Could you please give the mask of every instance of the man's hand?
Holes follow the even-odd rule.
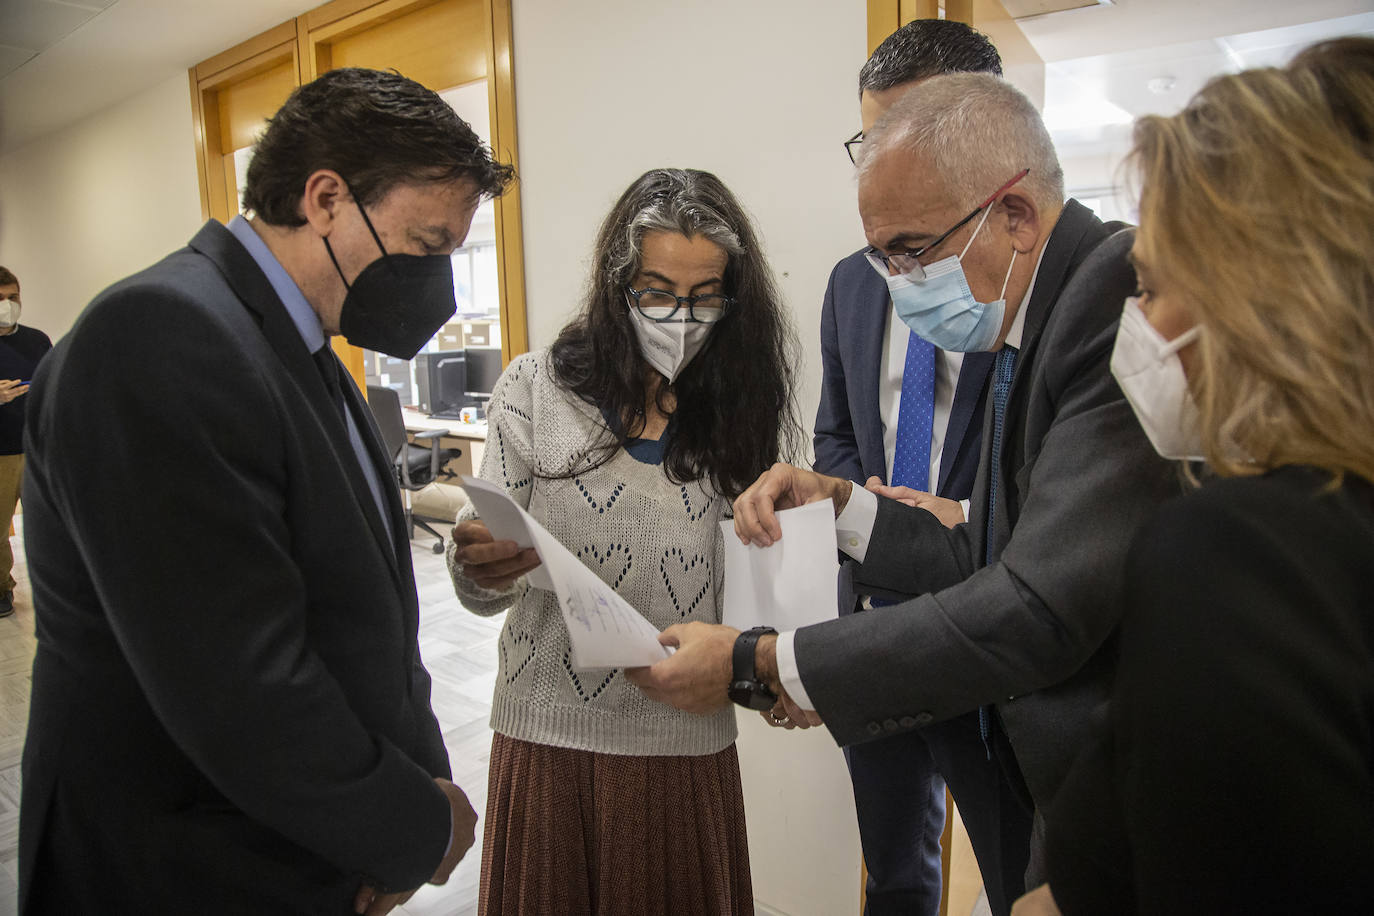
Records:
[[[781,529],[775,514],[776,510],[796,507],[827,499],[833,500],[835,515],[839,515],[847,503],[852,485],[848,480],[831,477],[777,462],[734,501],[734,530],[743,543],[770,546],[781,537]]]
[[[449,802],[452,826],[452,832],[448,851],[428,883],[439,885],[446,883],[455,867],[475,842],[475,828],[477,816],[461,789],[446,779],[436,777],[435,781]],[[405,902],[414,894],[415,890],[378,895],[376,888],[369,884],[363,884],[355,896],[354,911],[361,916],[383,916]]]
[[[678,648],[673,655],[651,666],[626,669],[625,676],[652,699],[692,713],[703,715],[711,713],[730,703],[727,692],[733,672],[732,657],[734,643],[740,631],[728,626],[693,621],[686,624],[673,625],[659,634],[659,643]]]
[[[1063,916],[1054,899],[1049,884],[1043,884],[1018,899],[1012,907],[1012,916]]]
[[[26,393],[29,389],[29,385],[25,384],[21,384],[21,380],[14,379],[8,380],[0,379],[0,404],[8,403],[18,397]]]
[[[945,527],[952,528],[966,521],[962,505],[957,501],[946,499],[927,492],[901,486],[885,486],[877,476],[871,476],[865,484],[866,489],[878,495],[901,502],[909,506],[925,509],[935,515]]]
[[[439,885],[446,883],[455,867],[475,842],[475,828],[478,817],[463,791],[447,779],[436,778],[435,782],[447,797],[450,807],[452,819],[452,837],[448,852],[430,879],[429,883]]]
[[[772,727],[780,727],[790,730],[796,728],[806,729],[823,724],[821,717],[815,711],[801,709],[784,690],[780,689],[777,693],[779,700],[771,709],[760,711],[761,716]]]
[[[359,890],[355,897],[354,912],[363,916],[384,916],[397,906],[406,902],[415,892],[414,890],[391,894],[377,894],[376,889],[370,885],[364,884]]]
[[[462,565],[463,573],[480,587],[492,590],[504,590],[521,576],[540,565],[540,560],[534,548],[521,549],[513,540],[495,541],[485,523],[479,521],[466,521],[452,528],[452,539],[456,546],[455,557]]]

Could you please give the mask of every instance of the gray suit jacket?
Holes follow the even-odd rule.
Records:
[[[928,512],[882,499],[865,563],[856,577],[864,589],[921,596],[900,604],[801,629],[795,643],[799,669],[810,697],[839,743],[849,744],[900,733],[996,703],[1036,804],[1047,805],[1084,740],[1104,727],[1112,664],[1111,638],[1121,612],[1117,592],[1129,537],[1160,501],[1180,490],[1177,472],[1154,452],[1108,369],[1123,300],[1134,290],[1134,273],[1126,259],[1133,234],[1111,231],[1082,206],[1070,200],[1049,239],[1028,307],[1023,341],[1005,415],[1001,496],[994,520],[993,564],[985,563],[991,433],[987,430],[968,523],[947,530]]]

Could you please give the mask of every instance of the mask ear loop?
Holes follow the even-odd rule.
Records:
[[[1006,274],[1004,278],[1004,283],[998,299],[1005,300],[1005,295],[1011,273],[1014,266],[1016,256],[1018,252],[1013,247],[1013,255]]]
[[[1178,352],[1185,347],[1197,340],[1201,332],[1201,326],[1195,325],[1175,338],[1165,342],[1165,346],[1160,350],[1160,359],[1165,358]]]
[[[389,254],[386,250],[378,234],[352,188],[346,181],[345,186],[349,189],[350,196],[359,210],[364,222],[382,254],[384,260],[388,258]],[[351,292],[351,286],[345,278],[327,236],[323,240],[330,258],[346,290]]]
[[[986,222],[991,212],[991,206],[984,207],[984,212],[974,232],[959,255],[960,263],[964,257]]]

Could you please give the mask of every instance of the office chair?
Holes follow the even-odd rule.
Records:
[[[370,384],[367,388],[367,398],[382,438],[385,449],[392,458],[396,481],[401,490],[408,536],[413,538],[416,525],[438,539],[432,550],[438,555],[444,552],[444,537],[424,519],[416,517],[412,510],[410,493],[424,488],[442,477],[456,476],[444,470],[447,463],[463,454],[459,448],[440,448],[440,438],[449,434],[449,430],[433,430],[415,434],[413,439],[429,442],[428,448],[413,444],[405,428],[399,396],[395,390]]]

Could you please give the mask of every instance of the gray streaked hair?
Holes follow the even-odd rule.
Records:
[[[932,77],[899,98],[866,134],[857,166],[861,180],[889,150],[901,149],[927,156],[960,206],[972,208],[1023,169],[1030,168],[1029,174],[1017,186],[1041,208],[1056,209],[1064,202],[1063,172],[1043,119],[1030,100],[1010,83],[986,73],[958,73]]]
[[[646,173],[619,203],[613,213],[622,229],[607,240],[601,267],[612,284],[627,282],[641,266],[641,245],[645,233],[657,231],[679,233],[687,237],[701,236],[716,244],[733,259],[744,253],[744,245],[728,214],[738,211],[738,205],[724,198],[728,193],[718,179],[708,173],[695,170],[664,168]]]

